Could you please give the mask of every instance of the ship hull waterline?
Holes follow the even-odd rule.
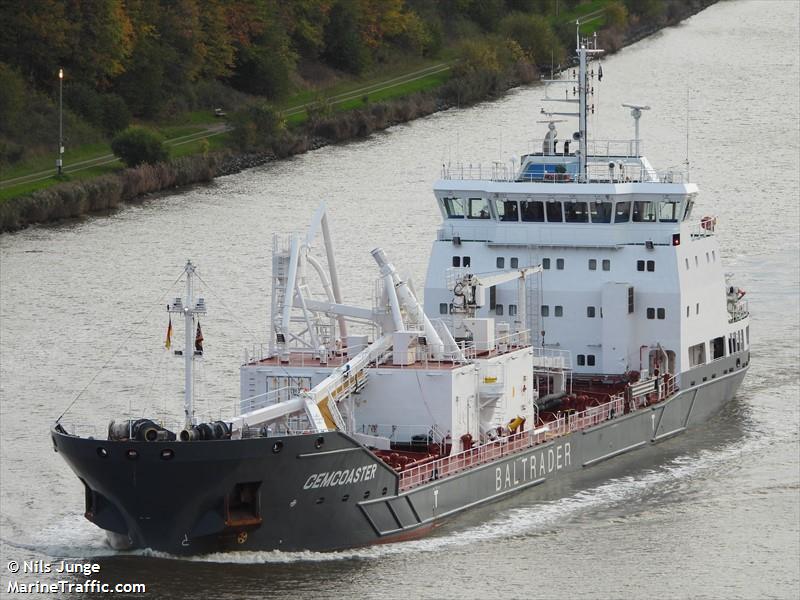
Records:
[[[147,548],[175,555],[200,554],[236,550],[329,551],[408,539],[428,534],[439,522],[466,509],[557,480],[559,476],[586,469],[632,451],[667,440],[707,420],[733,398],[747,371],[748,364],[683,391],[660,403],[548,441],[446,477],[399,492],[399,475],[351,437],[336,430],[320,434],[231,440],[190,442],[131,442],[85,439],[51,430],[54,445],[86,487],[86,518],[107,531],[114,547]],[[230,512],[232,491],[239,498],[242,487],[253,491],[251,503]]]

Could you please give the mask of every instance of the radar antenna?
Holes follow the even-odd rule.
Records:
[[[639,121],[643,111],[652,109],[651,107],[646,105],[642,105],[623,103],[623,107],[631,108],[631,115],[634,119],[635,127],[635,156],[640,158],[640,146],[639,125]]]

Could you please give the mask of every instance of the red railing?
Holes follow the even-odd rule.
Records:
[[[400,490],[406,490],[433,480],[445,478],[467,469],[499,459],[575,431],[584,429],[623,414],[624,410],[624,396],[620,394],[613,397],[608,403],[588,409],[584,411],[560,418],[547,424],[547,429],[542,428],[532,431],[522,432],[493,441],[460,453],[405,470],[400,473]]]

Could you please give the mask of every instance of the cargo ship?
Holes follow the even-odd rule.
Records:
[[[204,299],[195,294],[196,267],[190,260],[184,268],[186,294],[167,305],[171,317],[184,320],[184,344],[177,352],[185,362],[183,422],[170,424],[154,417],[128,415],[111,422],[103,439],[81,436],[58,419],[51,428],[52,444],[85,486],[85,518],[106,532],[112,548],[148,548],[177,555],[246,550],[327,551],[421,537],[442,521],[468,509],[533,488],[678,435],[709,418],[734,396],[750,365],[749,312],[744,292],[723,269],[714,216],[693,217],[698,191],[685,170],[659,171],[640,153],[639,120],[648,107],[629,103],[635,126],[633,141],[590,141],[586,124],[603,71],[596,39],[576,39],[576,66],[558,79],[544,81],[545,101],[567,103],[565,111],[542,110],[546,131],[541,151],[522,155],[518,164],[445,165],[433,191],[442,219],[431,253],[422,300],[380,247],[371,252],[376,264],[372,301],[360,306],[344,304],[327,208],[321,204],[306,233],[276,234],[273,240],[271,306],[267,343],[248,350],[240,371],[240,400],[230,413],[213,421],[195,414],[192,385],[194,363],[203,353],[198,318],[208,310]],[[562,117],[577,118],[577,131],[561,143],[556,128]]]

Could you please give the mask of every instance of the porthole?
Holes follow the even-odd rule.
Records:
[[[163,449],[160,454],[160,458],[164,460],[170,460],[174,458],[174,451],[171,449]]]
[[[370,494],[370,491],[368,490],[366,491],[365,491],[363,496],[365,500],[366,499],[369,498]]]
[[[98,447],[96,453],[97,451],[98,456],[102,458],[108,458],[109,454],[110,454],[108,450],[104,447]]]
[[[277,454],[278,453],[283,449],[283,443],[280,439],[273,444],[272,448],[272,452]]]
[[[316,504],[319,504],[317,505],[324,503],[325,500],[324,497],[320,497],[316,499]]]
[[[315,447],[318,449],[322,447],[325,441],[323,437],[318,437],[315,441]]]
[[[345,494],[342,498],[342,502],[347,502],[349,499],[349,494]]]
[[[387,487],[383,487],[382,490],[382,494],[383,496],[387,495],[388,489]]]
[[[137,460],[139,457],[138,451],[134,449],[128,449],[126,453],[126,457],[130,460]]]

